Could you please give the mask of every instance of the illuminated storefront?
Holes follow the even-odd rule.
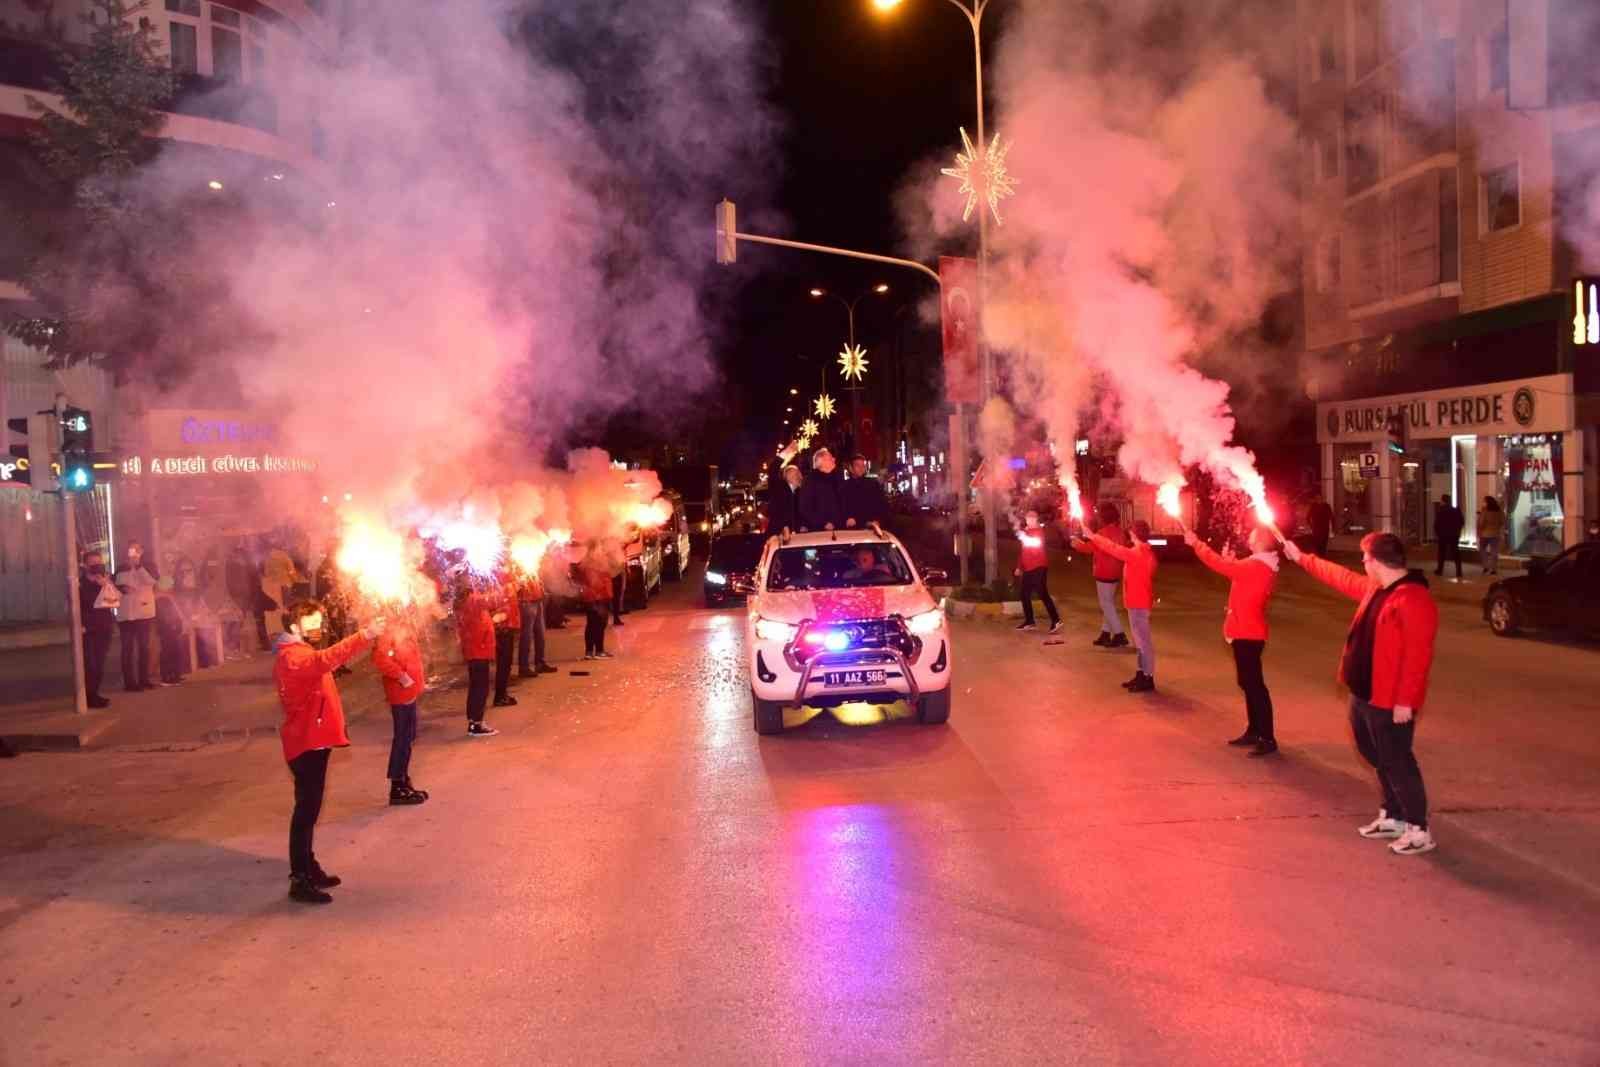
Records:
[[[1465,516],[1464,544],[1477,545],[1476,518],[1486,496],[1494,496],[1507,514],[1505,552],[1522,556],[1550,556],[1583,537],[1585,512],[1584,432],[1577,425],[1572,374],[1561,374],[1467,387],[1318,404],[1317,422],[1325,496],[1335,510],[1335,535],[1353,540],[1372,530],[1394,531],[1413,544],[1434,541],[1434,504],[1447,495]]]

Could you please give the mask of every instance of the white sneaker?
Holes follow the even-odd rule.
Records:
[[[1372,839],[1388,839],[1402,837],[1410,826],[1404,821],[1389,818],[1385,809],[1380,808],[1377,819],[1358,828],[1358,832],[1362,837]]]
[[[1436,848],[1436,843],[1428,830],[1411,825],[1400,838],[1389,846],[1391,851],[1400,855],[1415,855],[1429,852]]]

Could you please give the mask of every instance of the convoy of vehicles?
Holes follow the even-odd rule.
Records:
[[[926,583],[947,580],[939,571],[918,572],[898,538],[871,530],[850,530],[767,538],[747,605],[746,642],[755,728],[762,735],[782,732],[784,707],[795,705],[830,707],[852,702],[887,704],[903,700],[912,706],[923,724],[945,723],[950,712],[953,653],[944,611]]]

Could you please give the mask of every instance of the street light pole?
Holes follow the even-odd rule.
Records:
[[[848,325],[847,342],[850,352],[856,349],[855,318],[855,311],[860,302],[870,295],[886,295],[890,290],[888,284],[879,282],[866,291],[860,294],[853,300],[847,300],[839,294],[819,288],[811,288],[810,294],[813,298],[832,297],[846,308]],[[847,375],[845,388],[850,391],[852,400],[851,433],[852,451],[861,451],[859,437],[859,397],[862,387],[859,379],[852,385]]]

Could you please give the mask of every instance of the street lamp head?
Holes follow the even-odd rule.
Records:
[[[813,287],[809,291],[809,295],[813,298],[820,298],[826,295],[826,291],[820,288]]]
[[[874,292],[880,295],[887,294],[890,289],[889,285],[886,283],[880,283],[873,287],[873,292]]]
[[[798,388],[791,388],[788,393],[792,396],[798,396]]]
[[[877,11],[886,13],[898,7],[902,0],[872,0],[873,6]]]

